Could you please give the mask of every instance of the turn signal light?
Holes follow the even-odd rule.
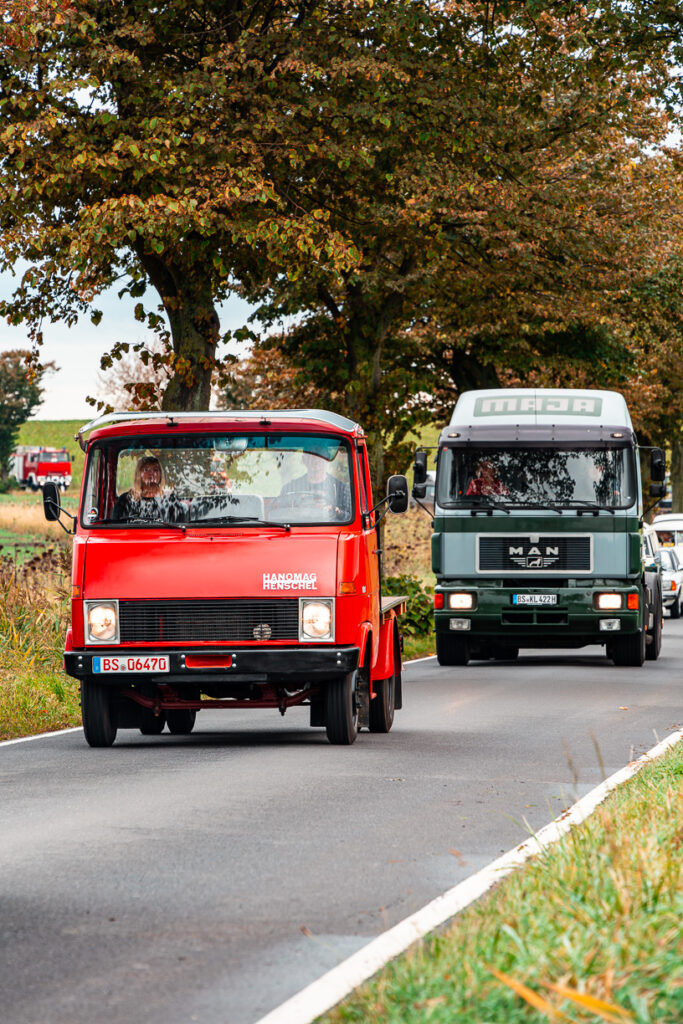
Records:
[[[444,605],[444,594],[440,592],[435,592],[434,597],[434,609],[443,609]]]
[[[630,610],[639,610],[639,595],[636,593],[631,593],[627,595],[627,608]]]

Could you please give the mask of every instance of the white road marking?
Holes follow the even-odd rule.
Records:
[[[584,821],[612,790],[635,775],[641,768],[683,739],[683,728],[666,738],[638,759],[615,773],[534,835],[379,936],[347,959],[257,1021],[256,1024],[308,1024],[337,1004],[356,988],[417,941],[468,906],[504,877],[567,833],[571,827]]]
[[[45,738],[58,736],[77,731],[82,731],[82,727],[72,727],[65,729],[12,739],[0,741],[0,747],[15,744],[22,743]]]

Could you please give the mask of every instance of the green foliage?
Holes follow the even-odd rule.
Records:
[[[433,632],[433,596],[425,590],[419,578],[412,575],[401,575],[384,577],[382,583],[383,593],[388,596],[395,595],[407,596],[408,600],[406,613],[401,616],[401,631],[408,638],[427,637]]]
[[[41,381],[46,371],[53,368],[53,363],[37,371],[31,371],[28,364],[30,353],[22,350],[10,350],[0,353],[0,482],[6,484],[9,471],[8,460],[16,444],[20,426],[30,417],[41,401],[42,392]]]

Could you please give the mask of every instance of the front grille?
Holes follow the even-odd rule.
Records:
[[[478,536],[478,572],[508,572],[551,573],[556,571],[587,572],[591,571],[591,535],[561,535],[557,536],[543,535],[489,535],[483,534]]]
[[[121,643],[148,642],[152,643],[175,642],[191,643],[203,641],[216,642],[231,642],[254,641],[254,629],[260,638],[266,637],[268,630],[260,627],[270,627],[269,640],[297,640],[299,633],[299,604],[297,598],[255,600],[243,599],[155,601],[119,601]]]

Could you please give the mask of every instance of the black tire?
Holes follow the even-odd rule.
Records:
[[[397,629],[394,628],[392,640],[394,672],[390,678],[374,682],[375,698],[370,701],[369,712],[369,731],[373,733],[388,733],[393,724],[396,707],[397,696],[400,692],[402,683],[401,674],[401,657],[400,642]]]
[[[169,732],[174,735],[189,735],[192,731],[194,727],[196,719],[196,710],[180,709],[166,711],[166,716]]]
[[[642,629],[639,633],[622,637],[611,641],[610,648],[610,655],[615,665],[626,667],[639,667],[644,664],[646,653],[646,634]]]
[[[460,637],[454,637],[436,632],[436,647],[437,659],[440,665],[445,666],[463,666],[467,665],[470,658],[470,653],[468,641]]]
[[[82,720],[85,738],[90,747],[110,747],[114,743],[117,733],[117,719],[115,707],[112,700],[111,690],[106,686],[88,677],[81,682],[81,704]]]
[[[160,712],[160,714],[155,716],[152,708],[141,707],[140,731],[142,735],[159,735],[163,730],[166,723],[166,717],[164,712]]]
[[[681,598],[680,593],[677,599],[671,607],[670,614],[671,619],[677,619],[681,617]]]
[[[662,640],[662,624],[663,612],[661,599],[656,602],[653,616],[654,622],[653,629],[649,637],[649,641],[646,647],[646,659],[650,661],[656,661],[660,655]]]
[[[350,745],[355,741],[358,731],[358,710],[356,705],[355,684],[356,672],[337,677],[328,683],[326,689],[326,731],[329,742],[338,745]]]

